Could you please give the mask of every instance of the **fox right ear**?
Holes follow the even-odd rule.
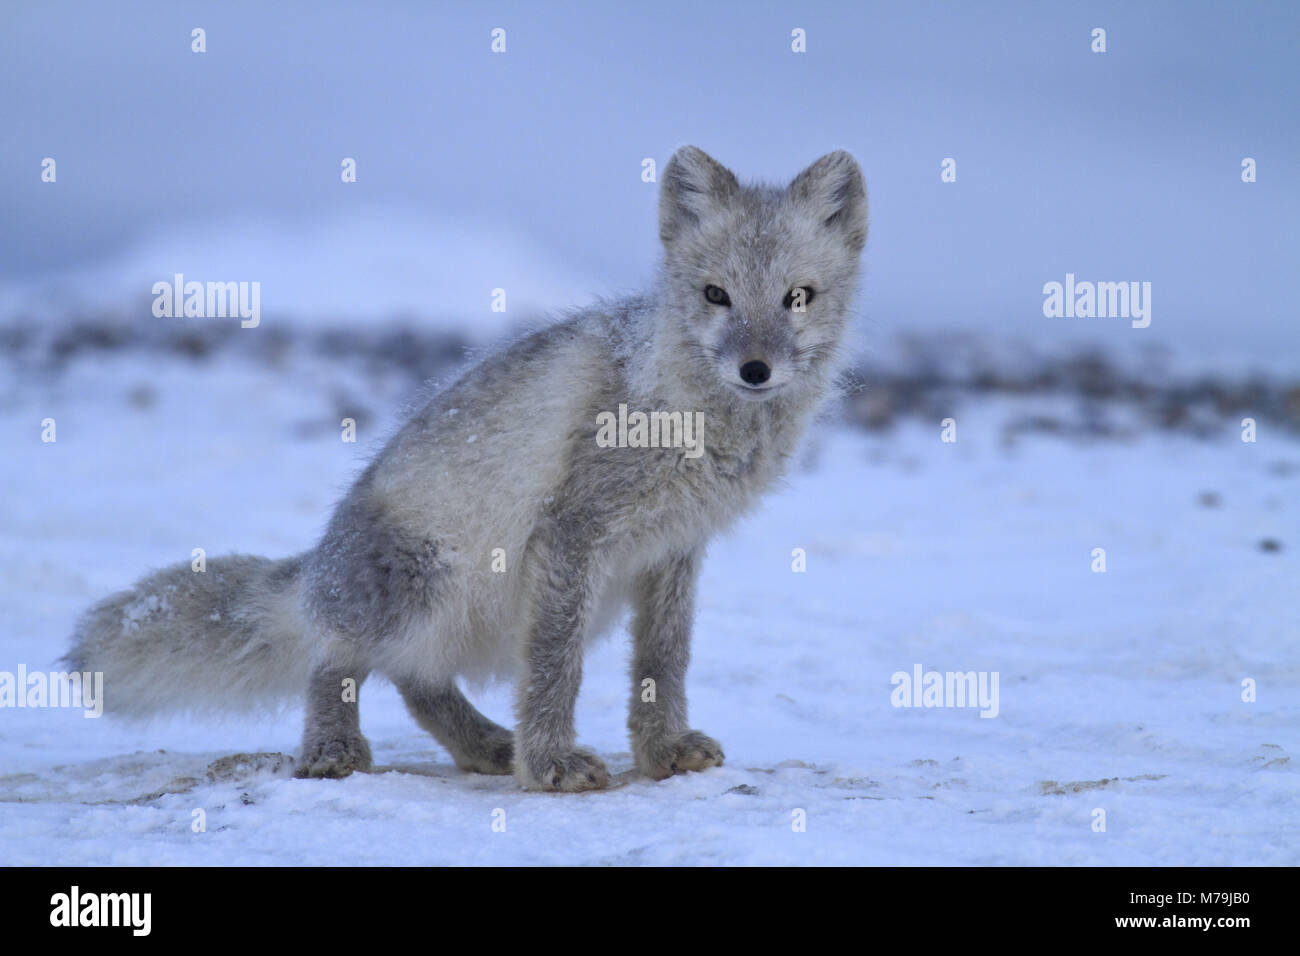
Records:
[[[724,206],[740,186],[734,174],[701,150],[693,146],[683,146],[676,151],[664,171],[660,183],[659,223],[661,240],[668,245],[685,230],[694,227],[711,210]]]
[[[796,177],[789,188],[791,194],[823,222],[824,226],[840,230],[849,246],[856,252],[860,252],[865,244],[867,228],[867,197],[864,177],[856,160],[846,151],[838,150],[822,157]]]

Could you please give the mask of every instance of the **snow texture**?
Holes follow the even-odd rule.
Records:
[[[608,792],[560,796],[519,791],[513,779],[464,774],[411,720],[392,687],[374,679],[362,691],[362,725],[374,748],[376,772],[339,781],[292,779],[301,711],[205,723],[180,717],[137,726],[66,709],[0,709],[0,860],[7,864],[1298,864],[1300,671],[1296,664],[1300,442],[1265,427],[1252,445],[1231,421],[1206,439],[1143,429],[1127,440],[1087,441],[1034,433],[1008,438],[1001,426],[1018,412],[1016,400],[992,398],[962,406],[956,443],[941,442],[939,424],[908,420],[881,434],[831,424],[817,433],[789,483],[711,550],[702,577],[690,687],[692,724],[723,741],[726,766],[655,783],[635,775],[624,728],[628,648],[623,632],[589,652],[578,710],[579,739],[607,759],[616,783]],[[278,362],[158,360],[129,352],[85,355],[54,377],[8,376],[0,385],[0,485],[0,671],[52,669],[82,608],[152,567],[189,558],[192,548],[283,556],[311,546],[336,499],[409,398],[400,380],[292,351]],[[998,672],[1000,706],[994,719],[970,709],[893,707],[892,674],[924,670]],[[471,695],[493,719],[511,721],[511,688],[498,686]],[[339,409],[357,412],[361,442],[339,441]],[[57,442],[41,443],[39,422],[56,418]],[[1093,572],[1093,548],[1106,549],[1107,571]],[[794,548],[806,551],[806,572],[792,571]],[[1242,701],[1244,679],[1256,682],[1258,700]],[[1106,811],[1106,832],[1093,830],[1095,808]]]

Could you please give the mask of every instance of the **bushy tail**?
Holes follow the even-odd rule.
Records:
[[[209,560],[204,571],[196,571],[188,564],[172,566],[145,577],[132,588],[105,599],[85,613],[75,629],[72,648],[62,661],[69,670],[104,673],[105,713],[140,716],[167,711],[243,710],[275,703],[304,689],[312,657],[298,607],[302,557],[276,561],[245,554]]]

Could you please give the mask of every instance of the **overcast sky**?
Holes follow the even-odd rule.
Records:
[[[3,4],[0,29],[0,287],[43,291],[121,297],[177,270],[194,279],[263,280],[263,314],[295,310],[309,318],[405,310],[416,317],[487,308],[489,285],[516,286],[529,306],[558,307],[638,287],[653,275],[656,186],[640,181],[643,157],[664,164],[675,146],[694,142],[745,177],[785,180],[830,148],[849,148],[866,170],[872,207],[864,308],[873,334],[947,326],[999,331],[1044,340],[1085,335],[1122,347],[1157,341],[1210,356],[1222,351],[1295,356],[1300,164],[1300,4],[1293,3],[654,3],[93,3]],[[1124,320],[1044,318],[1042,286],[1071,272],[1081,280],[1152,282],[1152,327],[1137,331]],[[357,158],[358,183],[340,183],[341,158]],[[56,158],[57,183],[40,182],[42,158]],[[207,53],[191,53],[191,28],[205,28]],[[490,52],[492,28],[506,29],[506,54]],[[1107,53],[1090,51],[1092,28],[1106,29]],[[1258,182],[1241,182],[1242,158],[1256,159]],[[940,162],[954,157],[958,181],[941,183]],[[806,30],[807,53],[791,52],[791,29]]]

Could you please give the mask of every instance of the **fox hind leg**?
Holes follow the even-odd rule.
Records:
[[[307,713],[299,764],[294,775],[301,778],[318,777],[339,778],[348,776],[355,771],[368,772],[372,765],[371,749],[360,729],[359,706],[359,689],[368,674],[367,668],[318,667],[310,677],[307,694]]]
[[[512,774],[514,768],[514,733],[483,715],[471,704],[453,683],[440,684],[413,679],[402,679],[395,681],[411,714],[421,726],[449,751],[458,767],[469,772],[500,775]]]

